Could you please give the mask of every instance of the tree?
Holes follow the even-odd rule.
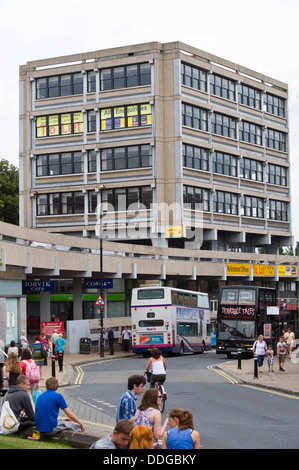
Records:
[[[0,162],[0,219],[1,221],[17,225],[19,225],[19,173],[18,169],[14,165],[10,164],[8,160],[2,159]]]

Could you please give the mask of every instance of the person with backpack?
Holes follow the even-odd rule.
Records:
[[[256,356],[257,354],[257,360],[260,374],[261,372],[262,374],[262,368],[264,359],[267,349],[267,345],[264,339],[263,335],[259,335],[257,342],[256,340],[253,346],[253,352]]]
[[[19,364],[22,370],[22,374],[28,377],[30,381],[30,390],[32,397],[33,397],[35,389],[40,387],[39,386],[39,382],[40,378],[39,369],[32,357],[31,351],[28,349],[24,349],[22,352],[21,360]]]
[[[282,336],[279,338],[279,342],[277,344],[277,354],[279,365],[279,369],[280,371],[284,371],[284,367],[287,351],[287,346],[285,342],[284,343],[284,339]]]

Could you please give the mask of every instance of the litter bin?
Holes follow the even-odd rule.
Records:
[[[80,339],[80,353],[85,354],[90,354],[91,346],[91,339],[86,337]]]

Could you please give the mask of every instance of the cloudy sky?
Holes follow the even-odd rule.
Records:
[[[153,0],[149,2],[116,0],[109,1],[105,0],[0,0],[0,103],[1,107],[0,120],[0,158],[7,159],[18,167],[18,82],[19,66],[29,61],[132,44],[154,41],[166,42],[180,41],[244,66],[287,83],[289,87],[290,153],[292,169],[291,181],[293,217],[293,232],[295,241],[299,241],[299,219],[297,212],[299,201],[299,185],[295,176],[299,174],[299,135],[298,131],[299,115],[299,62],[298,58],[299,38],[299,0],[252,0],[248,3],[237,0],[214,0],[210,2],[206,0]]]

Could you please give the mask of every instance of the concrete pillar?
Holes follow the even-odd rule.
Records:
[[[41,291],[40,294],[40,322],[49,322],[50,320],[50,292],[48,291]]]
[[[80,278],[73,278],[73,320],[81,320],[83,317],[83,313],[82,294],[82,279]]]

